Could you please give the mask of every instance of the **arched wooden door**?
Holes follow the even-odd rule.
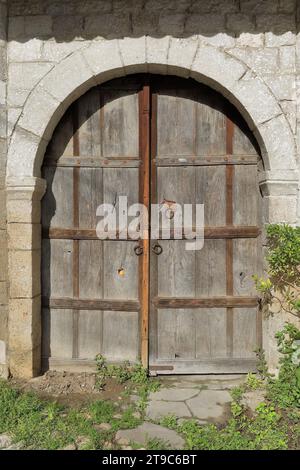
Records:
[[[137,75],[112,81],[92,89],[73,104],[57,127],[45,156],[43,172],[48,184],[43,203],[43,277],[43,356],[45,368],[84,369],[92,364],[96,354],[101,353],[111,362],[142,360],[153,373],[213,373],[246,372],[255,368],[255,348],[261,345],[261,317],[251,275],[261,272],[260,221],[260,196],[258,186],[258,149],[244,121],[229,103],[219,94],[192,81],[169,77]],[[118,196],[128,196],[128,205],[141,202],[150,208],[150,204],[171,201],[181,204],[204,203],[205,225],[205,240],[203,250],[187,252],[184,240],[164,239],[135,241],[122,239],[117,235],[115,240],[98,240],[96,233],[96,210],[100,203],[118,204]],[[137,245],[144,251],[138,256]]]

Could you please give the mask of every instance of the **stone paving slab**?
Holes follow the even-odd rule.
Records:
[[[150,393],[149,399],[152,400],[175,401],[184,401],[189,399],[195,396],[199,393],[199,389],[183,388],[163,388],[159,390],[160,391]]]
[[[127,439],[128,443],[134,442],[145,446],[150,439],[159,439],[169,443],[170,446],[175,449],[182,449],[184,446],[184,440],[174,431],[166,428],[162,426],[151,423],[144,423],[134,429],[119,430],[116,435],[116,441],[121,443],[126,441]]]
[[[190,399],[186,402],[193,416],[198,418],[202,420],[207,420],[212,419],[216,420],[221,419],[226,411],[226,407],[232,400],[231,396],[229,392],[225,390],[201,390],[199,395],[195,397]]]
[[[147,417],[151,419],[156,420],[168,415],[174,415],[180,418],[186,417],[191,419],[192,415],[187,406],[184,402],[164,401],[152,400],[154,401],[150,401],[147,407],[146,412]]]

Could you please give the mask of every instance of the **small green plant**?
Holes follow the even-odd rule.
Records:
[[[147,449],[150,450],[170,450],[170,446],[169,443],[161,439],[155,438],[151,439],[150,438],[147,442]]]
[[[269,372],[268,369],[268,365],[266,359],[264,350],[262,348],[258,348],[253,352],[255,352],[257,359],[257,363],[256,368],[259,376],[262,382],[264,382],[264,381],[272,376]]]
[[[273,306],[275,300],[279,308],[293,315],[300,316],[300,227],[292,227],[286,224],[272,224],[267,227],[267,244],[268,252],[267,256],[268,266],[268,278],[264,279],[257,276],[253,276],[258,291],[262,297],[262,304]]]
[[[280,366],[278,378],[274,379],[270,379],[267,388],[267,397],[274,403],[282,408],[289,408],[293,407],[300,408],[300,330],[292,324],[286,323],[283,329],[276,334],[278,349],[281,354],[280,362]]]
[[[160,424],[163,426],[173,430],[177,428],[177,418],[175,415],[171,414],[165,416],[160,420]]]
[[[261,379],[257,377],[257,375],[252,373],[248,373],[247,375],[246,382],[246,387],[251,390],[255,390],[259,389],[263,387],[264,383]]]

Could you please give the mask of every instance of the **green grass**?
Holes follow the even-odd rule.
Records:
[[[135,427],[142,421],[132,416],[135,410],[133,406],[129,406],[126,410],[121,411],[112,402],[98,400],[87,406],[77,410],[64,408],[56,403],[40,399],[34,393],[23,393],[13,388],[6,382],[0,380],[0,433],[9,432],[13,437],[15,442],[22,442],[25,448],[44,449],[59,449],[76,442],[80,436],[84,443],[82,448],[89,449],[102,449],[106,441],[112,439],[115,432],[119,429],[126,429]],[[99,431],[94,428],[95,424],[105,423],[111,423],[111,431]],[[120,419],[114,417],[116,413],[121,415]]]

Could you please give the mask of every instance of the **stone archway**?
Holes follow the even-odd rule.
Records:
[[[46,146],[58,121],[72,102],[92,86],[116,77],[139,72],[163,73],[193,78],[219,91],[233,103],[243,116],[260,144],[266,171],[262,173],[261,189],[265,198],[264,210],[266,222],[296,222],[297,186],[297,170],[294,139],[288,122],[277,101],[265,83],[259,78],[241,61],[219,49],[209,46],[201,46],[198,39],[185,39],[140,37],[135,39],[128,38],[94,43],[73,53],[48,72],[31,92],[12,136],[8,153],[7,174],[7,204],[9,259],[9,363],[12,373],[24,376],[37,375],[40,369],[40,338],[41,334],[40,311],[40,202],[45,190],[45,183],[40,177],[40,170]]]

